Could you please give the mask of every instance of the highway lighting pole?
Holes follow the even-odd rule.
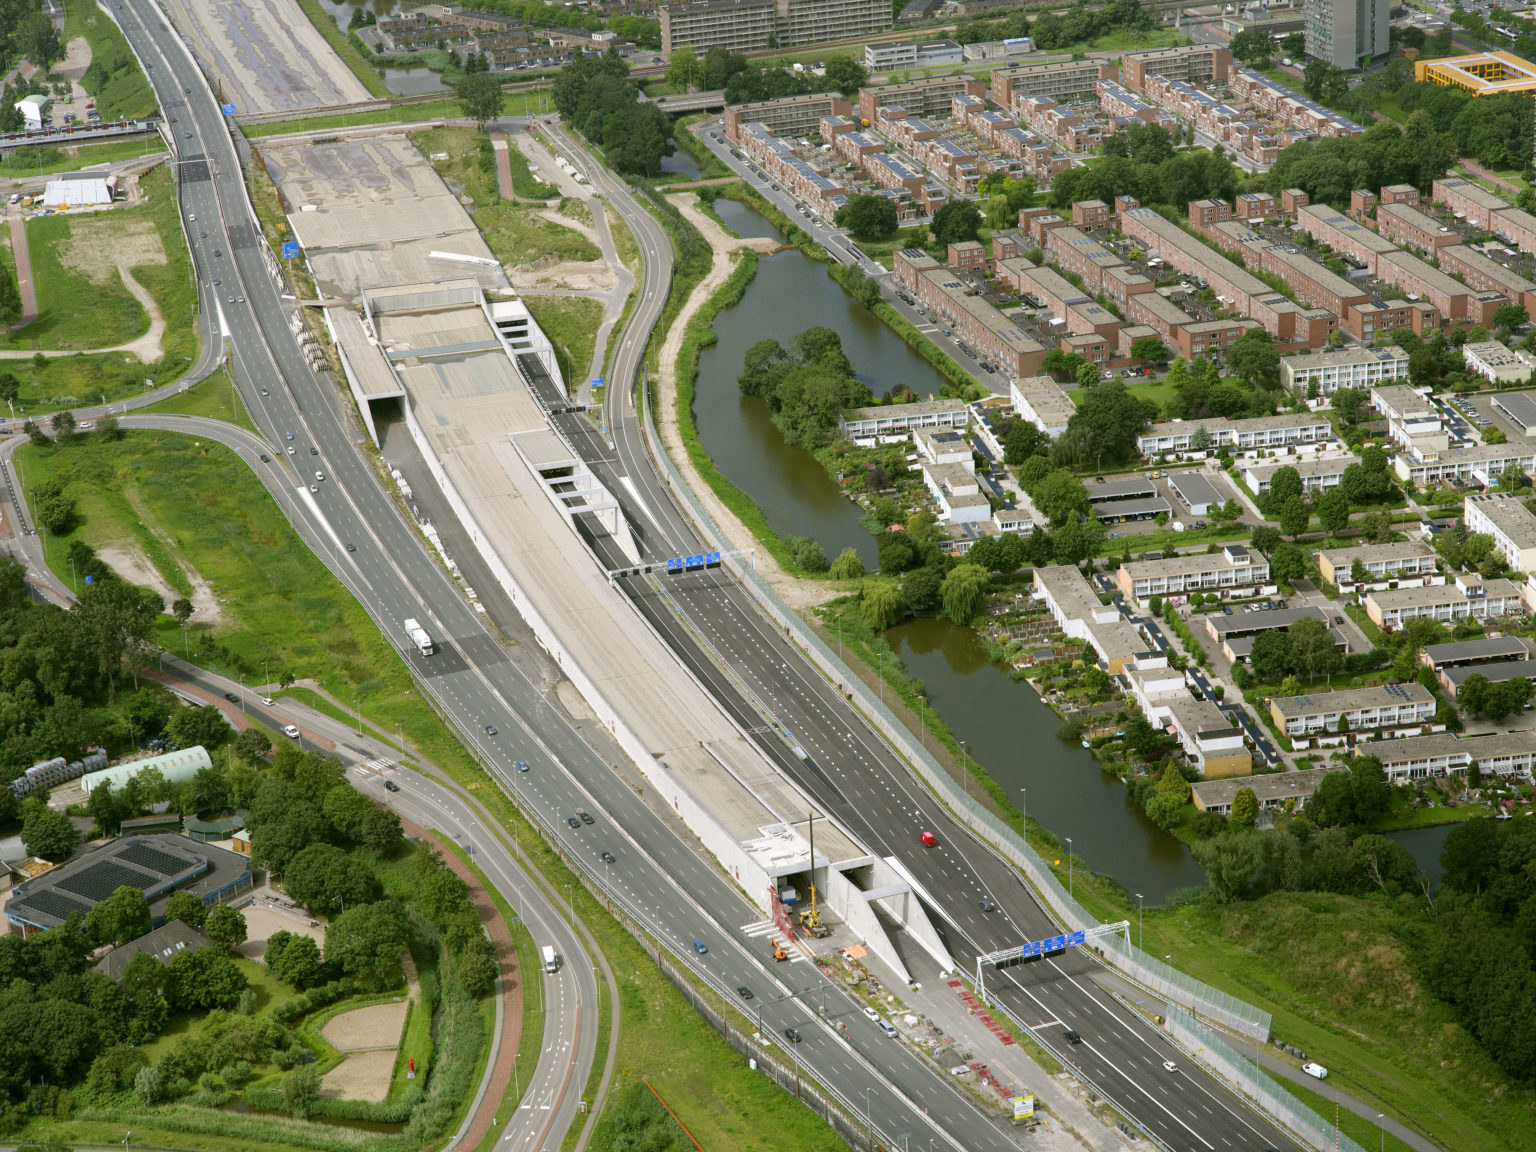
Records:
[[[1138,950],[1143,950],[1144,930],[1143,894],[1137,892],[1136,896],[1138,900]]]
[[[962,753],[962,783],[965,794],[968,800],[969,794],[969,777],[968,766],[967,743],[964,739],[959,741]]]
[[[520,1058],[520,1053],[514,1053],[514,1100],[520,1100],[521,1095],[518,1062]]]
[[[1072,838],[1065,838],[1065,842],[1067,846],[1067,853],[1069,869],[1069,898],[1072,898],[1072,854],[1071,850],[1073,841]]]
[[[1381,1139],[1380,1146],[1383,1152],[1384,1152],[1384,1114],[1378,1113],[1377,1119],[1379,1131]]]
[[[920,744],[925,752],[926,750],[925,737],[925,713],[923,696],[921,692],[916,692],[913,696],[914,703],[919,713],[920,721]]]
[[[872,1124],[869,1099],[871,1089],[866,1086],[866,1124],[868,1144],[871,1152],[873,1148],[872,1131]]]

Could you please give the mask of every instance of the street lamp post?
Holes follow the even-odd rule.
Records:
[[[1380,1146],[1383,1152],[1384,1152],[1384,1114],[1378,1113],[1377,1119],[1380,1136]]]
[[[969,782],[967,742],[963,739],[959,741],[962,753],[962,782],[967,798],[969,794],[968,784]]]
[[[1027,788],[1021,788],[1021,815],[1024,833],[1027,842]]]
[[[1138,950],[1143,950],[1144,931],[1143,894],[1137,892],[1136,896],[1138,900]]]
[[[866,1120],[867,1138],[869,1146],[872,1152],[873,1145],[872,1132],[872,1121],[869,1102],[871,1089],[866,1086]]]
[[[520,1100],[521,1095],[518,1062],[520,1058],[520,1053],[514,1053],[514,1100]]]
[[[1073,897],[1072,896],[1072,838],[1065,838],[1065,842],[1067,846],[1067,851],[1069,870],[1069,898]]]

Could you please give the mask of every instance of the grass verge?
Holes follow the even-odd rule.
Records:
[[[552,342],[569,393],[574,394],[592,363],[597,333],[602,323],[605,309],[602,302],[590,298],[527,295],[522,298],[539,326]]]
[[[551,200],[560,197],[559,189],[538,179],[535,175],[527,158],[513,139],[508,139],[507,146],[510,173],[512,180],[514,193],[519,196],[542,200]]]
[[[238,425],[252,432],[258,432],[225,368],[219,368],[200,382],[142,410],[146,413],[175,414],[221,420]]]
[[[64,0],[65,24],[62,38],[66,43],[76,36],[85,36],[91,50],[91,64],[81,79],[81,86],[93,96],[103,119],[140,119],[153,113],[159,106],[147,78],[118,26],[93,0]]]
[[[347,34],[325,10],[317,0],[297,0],[299,6],[306,17],[335,52],[340,59],[373,97],[387,99],[393,95],[378,72],[363,56],[348,38]]]

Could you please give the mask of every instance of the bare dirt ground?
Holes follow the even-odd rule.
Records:
[[[660,431],[663,444],[700,502],[730,539],[732,548],[741,550],[756,549],[758,570],[792,609],[818,604],[835,594],[833,590],[789,575],[765,550],[758,548],[756,538],[719,499],[698,473],[684,447],[677,421],[676,373],[679,354],[688,323],[723,284],[736,264],[731,254],[747,247],[765,255],[783,247],[778,241],[764,238],[740,239],[729,236],[717,222],[699,210],[694,193],[667,197],[699,230],[713,250],[711,270],[695,288],[669,330],[660,354]]]
[[[570,261],[545,264],[541,259],[507,270],[514,287],[525,290],[554,289],[606,293],[618,284],[618,275],[605,257],[596,260],[581,262]],[[538,209],[533,214],[546,221],[576,232],[601,249],[602,241],[591,221],[589,209],[585,219],[548,209]]]
[[[58,247],[58,257],[62,265],[97,284],[109,284],[117,270],[145,265],[164,265],[168,260],[153,222],[143,218],[129,218],[103,213],[71,217],[69,239]]]
[[[382,1102],[388,1095],[396,1057],[396,1049],[390,1049],[355,1053],[345,1057],[340,1064],[321,1078],[320,1095],[328,1098],[361,1100],[372,1102]]]
[[[64,80],[70,84],[72,100],[81,112],[82,120],[84,107],[90,96],[81,85],[81,79],[92,63],[92,53],[88,40],[82,36],[75,36],[65,46],[65,59],[54,66],[50,73],[50,80]]]
[[[300,920],[267,908],[250,905],[244,909],[248,933],[247,940],[238,946],[238,951],[247,958],[261,962],[269,939],[279,931],[287,931],[296,935],[307,935],[323,946],[324,939],[324,925],[310,925]]]
[[[386,1049],[393,1051],[398,1048],[407,1013],[407,1002],[403,1000],[397,1003],[374,1004],[340,1014],[330,1019],[321,1030],[322,1036],[341,1052],[362,1052]]]
[[[133,542],[121,541],[97,547],[98,555],[121,577],[131,583],[150,588],[160,594],[168,607],[182,595]],[[209,585],[201,576],[187,568],[183,561],[183,571],[187,573],[194,590],[190,598],[194,609],[193,621],[204,626],[218,626],[225,623],[222,608]]]

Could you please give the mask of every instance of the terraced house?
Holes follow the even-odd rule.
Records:
[[[1154,595],[1160,596],[1198,591],[1207,592],[1215,591],[1224,596],[1236,590],[1249,590],[1269,582],[1269,564],[1262,554],[1237,544],[1229,544],[1214,552],[1161,558],[1121,564],[1116,573],[1116,581],[1123,595],[1141,602]]]
[[[1347,731],[1358,732],[1420,724],[1432,719],[1436,708],[1435,696],[1414,680],[1403,684],[1392,684],[1352,690],[1272,698],[1269,711],[1277,727],[1293,738],[1340,731],[1340,720],[1344,720]]]

